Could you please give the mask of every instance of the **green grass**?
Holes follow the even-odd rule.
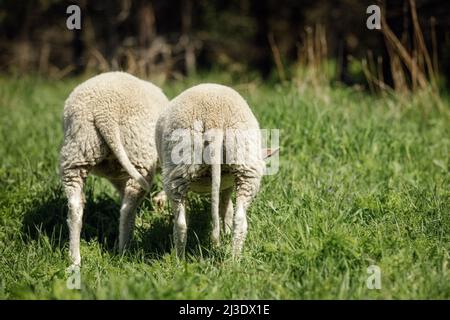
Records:
[[[165,90],[171,98],[194,83],[211,81],[233,84],[247,98],[263,128],[280,128],[280,170],[277,175],[265,177],[259,194],[249,210],[249,231],[242,260],[236,264],[229,257],[229,239],[216,251],[208,243],[209,199],[192,196],[189,202],[188,260],[178,264],[171,246],[171,218],[168,210],[154,210],[148,196],[138,213],[133,246],[123,257],[115,252],[118,233],[118,197],[111,186],[100,178],[90,177],[86,189],[87,200],[82,237],[82,287],[80,291],[66,289],[67,247],[66,204],[58,177],[58,152],[62,139],[61,114],[64,100],[80,79],[54,81],[30,77],[22,79],[0,77],[0,298],[13,299],[121,299],[211,299],[409,299],[450,299],[449,251],[450,247],[449,155],[450,133],[447,101],[444,113],[436,111],[430,99],[418,96],[406,103],[394,97],[376,98],[344,88],[325,88],[319,91],[307,90],[301,93],[292,85],[240,85],[228,77],[209,76],[165,85]],[[371,264],[381,267],[382,289],[370,290],[366,287],[367,269]]]

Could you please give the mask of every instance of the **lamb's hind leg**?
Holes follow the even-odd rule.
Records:
[[[135,222],[136,211],[146,193],[134,179],[129,179],[124,185],[122,192],[122,202],[120,211],[119,234],[119,251],[123,252],[130,242],[132,238],[133,231]]]
[[[187,227],[185,205],[185,200],[183,197],[182,199],[176,200],[171,199],[171,204],[174,215],[174,221],[173,234],[177,256],[180,260],[185,258],[185,250],[187,238]]]
[[[163,208],[165,205],[167,201],[167,196],[164,190],[162,190],[156,195],[152,198],[154,204],[159,208]]]
[[[233,226],[233,246],[232,250],[233,257],[238,257],[241,253],[245,240],[247,233],[247,222],[246,211],[252,201],[258,190],[260,182],[260,177],[255,177],[243,176],[242,178],[238,178],[237,184],[236,195],[236,209],[234,217]]]
[[[222,220],[225,235],[229,235],[230,234],[232,230],[233,218],[233,203],[231,198],[233,190],[233,188],[229,188],[227,189],[222,191],[220,197],[220,216]]]
[[[67,222],[68,224],[70,237],[69,244],[69,255],[73,264],[78,266],[81,265],[80,246],[80,237],[82,225],[83,211],[85,201],[85,197],[83,192],[83,188],[87,171],[82,169],[72,169],[63,171],[62,180],[64,188],[68,201],[68,207],[69,209]]]

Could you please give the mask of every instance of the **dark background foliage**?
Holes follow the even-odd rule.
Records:
[[[361,82],[361,74],[352,73],[351,61],[372,57],[383,60],[381,65],[386,83],[392,85],[391,62],[382,31],[366,29],[366,8],[372,4],[380,5],[390,27],[406,48],[414,48],[414,40],[408,0],[393,0],[382,2],[374,0],[340,0],[336,1],[316,0],[243,0],[239,1],[173,0],[136,1],[128,0],[95,1],[33,0],[21,1],[3,0],[0,6],[0,71],[5,72],[36,72],[61,77],[82,72],[87,69],[101,71],[123,69],[142,76],[161,73],[166,78],[175,78],[201,70],[218,69],[239,74],[250,71],[256,71],[266,78],[275,74],[277,59],[286,77],[291,75],[292,67],[302,61],[302,55],[309,50],[308,36],[314,37],[316,28],[321,29],[326,42],[325,57],[335,62],[336,70],[335,79],[347,84]],[[416,0],[417,12],[426,44],[438,65],[440,73],[448,76],[450,68],[450,3],[438,0]],[[71,4],[79,4],[82,14],[82,28],[78,32],[66,29],[66,8]]]

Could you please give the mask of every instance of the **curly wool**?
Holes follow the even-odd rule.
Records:
[[[64,142],[60,155],[60,165],[62,171],[72,168],[87,166],[94,167],[107,158],[116,157],[110,149],[122,145],[128,158],[135,168],[142,171],[147,171],[155,165],[156,157],[156,151],[154,143],[154,127],[159,115],[168,101],[161,89],[150,83],[123,72],[109,72],[93,77],[76,87],[65,102],[64,113]],[[108,167],[102,168],[95,168],[99,175],[109,175],[115,169]]]
[[[248,104],[236,91],[229,87],[217,84],[206,83],[189,88],[173,99],[157,121],[155,138],[159,157],[164,171],[181,170],[184,178],[194,181],[200,178],[199,174],[204,171],[206,165],[184,164],[180,168],[171,161],[172,151],[177,142],[170,135],[177,130],[190,130],[193,136],[198,133],[204,133],[212,129],[218,129],[224,132],[231,129],[236,130],[252,130],[259,131],[259,125]],[[261,174],[265,165],[261,158],[259,153],[254,155],[254,163],[237,164],[230,167],[239,171],[254,171],[255,175]],[[254,150],[260,150],[259,144]],[[242,150],[236,149],[237,154]],[[258,143],[257,138],[253,143]]]

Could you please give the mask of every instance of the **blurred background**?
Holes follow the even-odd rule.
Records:
[[[268,80],[281,81],[294,80],[301,84],[336,82],[374,91],[388,90],[411,91],[425,87],[442,88],[447,86],[450,73],[450,2],[437,0],[408,0],[372,1],[344,0],[333,1],[317,0],[247,0],[235,1],[153,0],[68,1],[60,0],[30,0],[26,1],[2,0],[0,7],[0,72],[4,74],[39,74],[58,79],[83,73],[95,73],[111,70],[125,70],[138,76],[163,82],[168,79],[177,79],[207,71],[227,72],[237,78],[252,75]],[[366,27],[367,7],[373,3],[381,6],[382,30],[370,30]],[[77,4],[81,10],[81,30],[69,30],[66,26],[67,6]]]

